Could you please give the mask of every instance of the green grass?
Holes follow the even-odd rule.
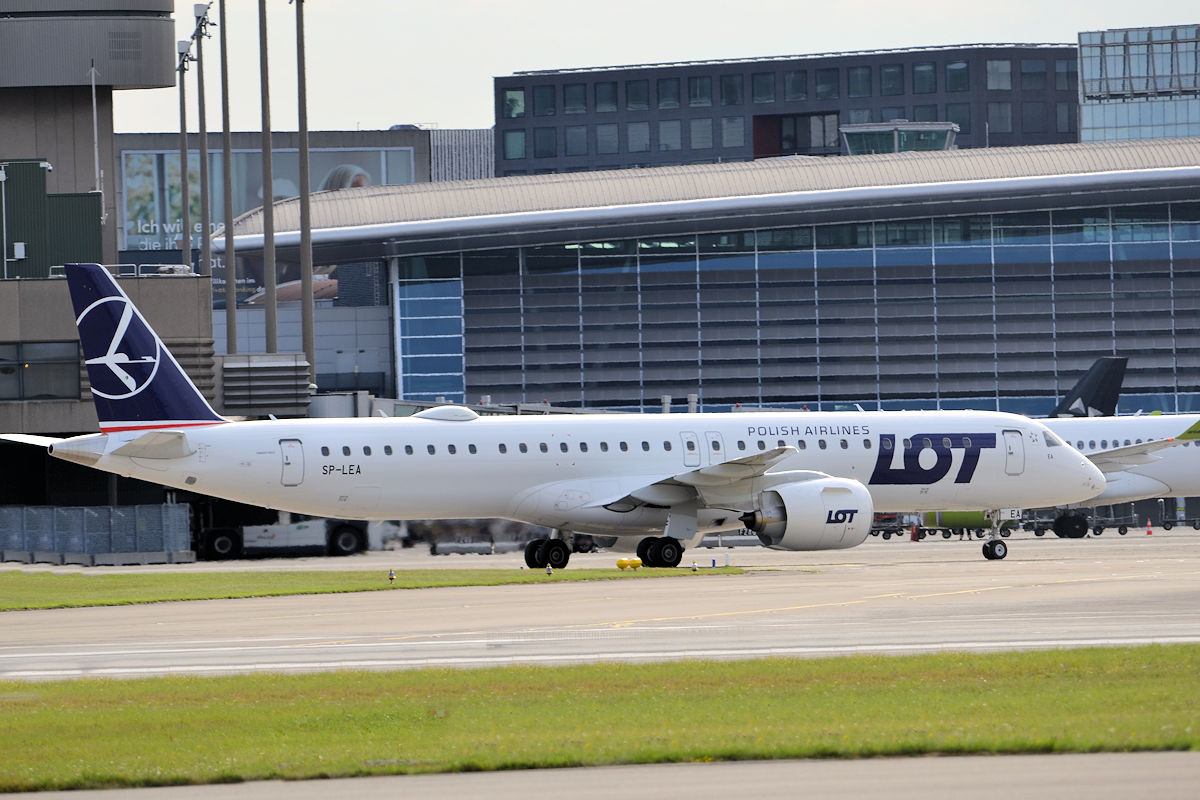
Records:
[[[483,586],[587,580],[695,576],[721,574],[740,574],[744,571],[735,567],[704,568],[693,574],[688,568],[623,570],[613,569],[562,569],[549,576],[539,569],[430,569],[396,570],[396,582],[390,585],[383,571],[196,572],[88,575],[90,574],[0,571],[0,611],[110,605],[185,600],[253,597],[462,586]]]
[[[850,758],[928,754],[985,754],[1200,749],[1200,644],[1011,653],[613,665],[187,678],[0,684],[0,791],[68,789],[610,764],[789,758]]]

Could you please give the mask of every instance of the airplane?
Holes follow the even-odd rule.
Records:
[[[1105,488],[1103,476],[1094,465],[1038,421],[1000,412],[954,411],[700,413],[482,417],[462,406],[438,406],[402,418],[227,420],[214,411],[109,272],[97,264],[69,264],[65,269],[101,432],[64,439],[24,435],[3,438],[43,445],[56,457],[109,472],[227,499],[314,516],[361,519],[503,518],[552,528],[555,535],[528,543],[524,559],[530,568],[565,568],[570,557],[567,535],[578,532],[616,537],[648,566],[677,567],[685,548],[697,545],[706,533],[750,527],[766,546],[790,551],[850,548],[867,539],[874,510],[1008,509],[1085,502]],[[1007,547],[994,530],[982,551],[989,560],[1005,558]]]
[[[1048,416],[1054,418],[1114,416],[1122,385],[1127,362],[1127,357],[1106,356],[1098,358]]]

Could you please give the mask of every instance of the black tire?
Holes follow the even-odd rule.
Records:
[[[223,560],[235,558],[239,555],[239,540],[238,535],[230,531],[213,531],[208,534],[205,543],[207,558],[217,560]]]
[[[1128,531],[1127,525],[1120,525],[1118,528],[1119,535],[1126,535]]]
[[[540,551],[541,556],[545,561],[547,565],[553,569],[562,569],[566,567],[570,559],[571,551],[566,542],[560,539],[553,539],[545,542],[544,546]]]
[[[524,555],[526,566],[532,569],[541,569],[546,566],[546,562],[540,561],[539,551],[548,540],[540,538],[531,540],[525,545]]]
[[[1164,531],[1169,531],[1174,527],[1174,523],[1170,521],[1164,521],[1160,524]]]
[[[945,539],[950,539],[952,535],[951,531],[949,530],[943,530],[942,533],[942,537]]]
[[[982,548],[982,553],[986,560],[994,560],[995,556],[993,552],[993,540],[988,540],[983,543]]]
[[[1001,540],[992,540],[992,556],[994,560],[1001,560],[1005,558],[1007,554],[1007,544]]]
[[[883,540],[889,540],[891,537],[891,533],[886,531],[881,534],[883,535],[882,536]]]
[[[1199,521],[1191,523],[1194,530],[1200,531],[1200,521]]]
[[[1095,526],[1092,530],[1093,535],[1098,536],[1102,535],[1104,528],[1103,526]]]
[[[678,540],[671,537],[661,537],[657,554],[660,567],[673,568],[678,566],[682,559],[683,553],[683,549]]]
[[[658,567],[662,566],[660,554],[661,548],[661,538],[649,538],[645,551],[645,557],[642,558],[643,566],[650,567]]]
[[[1038,527],[1034,529],[1034,535],[1038,537],[1042,537],[1045,533],[1045,529],[1041,528],[1042,527]]]
[[[647,537],[639,541],[636,550],[637,557],[643,562],[643,565],[648,567],[653,566],[651,555],[652,546],[656,539],[652,537]]]
[[[1008,529],[1003,529],[999,532],[1001,537],[1007,538],[1011,535],[1012,531]]]
[[[349,525],[341,525],[334,530],[330,536],[328,546],[329,554],[336,556],[345,556],[360,552],[363,548],[361,531]]]

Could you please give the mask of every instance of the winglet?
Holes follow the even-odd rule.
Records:
[[[110,273],[97,264],[67,264],[65,270],[97,414],[102,432],[177,428],[226,422],[214,411]]]
[[[1200,439],[1200,421],[1198,421],[1177,437],[1180,440],[1186,441]]]

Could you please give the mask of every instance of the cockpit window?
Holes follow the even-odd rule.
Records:
[[[1044,438],[1047,446],[1050,447],[1062,446],[1062,442],[1052,433],[1047,430],[1044,434]]]

